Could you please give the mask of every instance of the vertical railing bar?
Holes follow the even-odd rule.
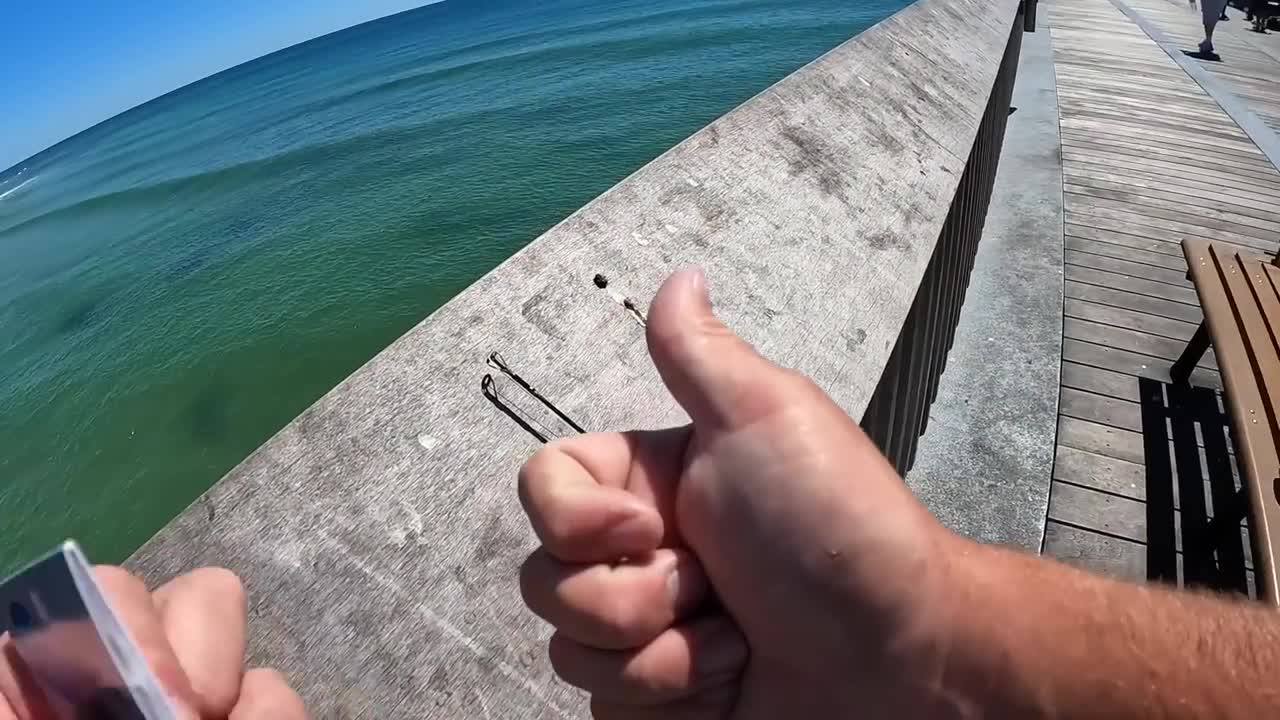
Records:
[[[1021,14],[1015,21],[956,191],[933,252],[887,364],[864,415],[862,425],[895,467],[904,474],[913,465],[922,433],[928,427],[930,411],[955,340],[955,333],[976,260],[976,255],[992,199],[1021,46],[1024,19]]]

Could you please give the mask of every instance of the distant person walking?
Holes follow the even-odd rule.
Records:
[[[1225,9],[1227,5],[1227,0],[1201,0],[1200,6],[1206,38],[1199,44],[1199,53],[1202,57],[1210,59],[1218,59],[1213,43],[1213,35],[1217,24],[1225,15]]]
[[[1266,28],[1270,18],[1270,6],[1268,0],[1249,0],[1248,8],[1246,16],[1246,20],[1252,21],[1254,32],[1265,33],[1267,32]]]

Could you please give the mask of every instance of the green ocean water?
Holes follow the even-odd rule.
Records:
[[[818,55],[907,4],[907,0],[447,1],[311,41],[226,71],[129,111],[0,174],[0,528],[0,572],[73,535],[97,560],[119,561],[279,428],[406,330],[547,228],[686,136]]]

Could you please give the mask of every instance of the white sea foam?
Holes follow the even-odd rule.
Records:
[[[37,180],[39,176],[29,178],[12,188],[0,193],[0,201],[15,193]]]

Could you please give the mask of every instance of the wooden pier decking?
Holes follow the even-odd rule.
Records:
[[[1249,563],[1249,543],[1212,542],[1201,534],[1216,502],[1225,503],[1237,486],[1219,399],[1220,380],[1210,353],[1192,375],[1193,393],[1170,386],[1168,371],[1201,319],[1196,295],[1188,279],[1179,241],[1190,236],[1226,242],[1260,253],[1275,253],[1280,241],[1280,174],[1261,148],[1276,141],[1270,131],[1280,117],[1280,62],[1243,36],[1241,16],[1221,25],[1217,44],[1224,61],[1201,63],[1208,72],[1207,89],[1180,64],[1173,44],[1195,49],[1199,15],[1170,0],[1056,0],[1049,12],[1058,87],[1064,171],[1065,291],[1062,387],[1055,468],[1044,548],[1045,554],[1092,569],[1134,579],[1150,578],[1245,590]],[[1264,122],[1247,122],[1250,111]]]

